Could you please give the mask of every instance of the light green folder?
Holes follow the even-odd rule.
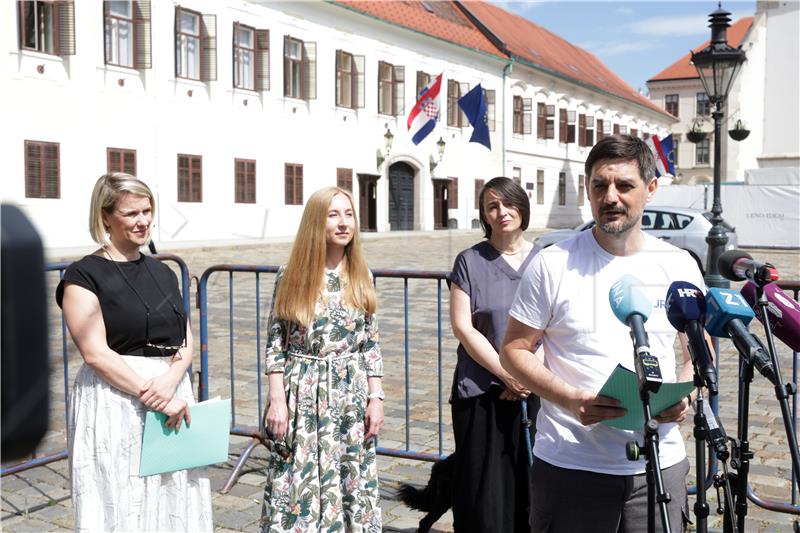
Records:
[[[228,457],[230,424],[231,420],[231,399],[222,400],[217,398],[196,404],[190,407],[191,425],[187,426],[184,421],[179,431],[166,426],[167,415],[159,412],[148,411],[145,417],[139,471],[139,476],[147,476],[213,464],[226,461]]]
[[[627,414],[619,418],[603,420],[603,424],[613,427],[626,430],[643,430],[645,420],[642,404],[639,393],[636,373],[621,366],[617,366],[601,389],[598,394],[619,400],[622,407],[627,410]],[[694,388],[693,381],[676,383],[662,383],[657,393],[650,395],[650,403],[651,415],[655,417],[663,411],[682,400]]]

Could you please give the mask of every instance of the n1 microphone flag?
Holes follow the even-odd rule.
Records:
[[[669,174],[674,176],[674,166],[668,161],[662,144],[657,135],[651,135],[645,142],[655,157],[656,163],[656,177],[663,176]],[[668,137],[670,146],[672,146],[672,136]]]
[[[429,135],[435,127],[438,117],[440,108],[439,99],[441,85],[443,73],[434,79],[425,87],[421,90],[416,103],[409,114],[407,121],[407,127],[412,136],[412,141],[416,146]]]
[[[476,142],[482,144],[491,150],[488,122],[487,105],[484,92],[480,84],[478,84],[466,94],[458,100],[458,105],[466,116],[469,122],[473,127],[473,132],[470,138],[470,142]]]

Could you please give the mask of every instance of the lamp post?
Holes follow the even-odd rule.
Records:
[[[706,238],[708,245],[707,267],[705,279],[707,286],[726,288],[731,284],[719,274],[718,260],[724,251],[728,240],[723,224],[722,209],[720,197],[721,187],[721,146],[722,138],[721,129],[725,103],[733,80],[739,67],[745,60],[745,53],[740,48],[732,48],[727,41],[727,29],[730,25],[730,14],[720,7],[709,15],[711,38],[709,45],[697,53],[692,52],[691,60],[697,70],[705,90],[714,107],[712,114],[714,122],[714,182],[711,227]]]

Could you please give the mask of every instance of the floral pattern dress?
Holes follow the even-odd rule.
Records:
[[[274,452],[270,454],[261,520],[261,532],[350,532],[381,533],[381,518],[375,445],[374,438],[365,443],[365,411],[368,399],[367,377],[382,377],[383,369],[376,317],[343,305],[344,282],[337,271],[326,271],[325,286],[315,308],[315,318],[310,327],[275,319],[270,312],[266,353],[266,373],[283,371],[289,418],[286,445],[292,453],[287,460]],[[276,277],[276,291],[282,277],[283,267]]]

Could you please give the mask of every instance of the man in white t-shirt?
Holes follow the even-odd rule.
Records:
[[[641,288],[653,303],[653,310],[645,325],[652,354],[658,358],[664,382],[692,380],[693,369],[684,334],[679,334],[684,357],[677,370],[673,345],[677,333],[667,320],[664,303],[670,282],[681,280],[705,288],[697,263],[686,253],[641,231],[641,213],[656,191],[655,160],[643,140],[625,135],[608,136],[596,144],[586,160],[586,189],[596,226],[544,250],[534,258],[521,281],[511,309],[500,360],[506,370],[541,398],[534,449],[532,531],[553,533],[643,531],[647,523],[647,491],[644,459],[634,462],[626,459],[625,443],[632,440],[643,441],[642,432],[617,429],[598,422],[624,415],[616,400],[596,394],[618,364],[634,371],[633,352],[630,330],[613,315],[608,296],[611,286],[623,275],[632,274],[642,282]],[[689,413],[688,397],[655,417],[659,424],[659,455],[666,489],[672,497],[668,510],[672,531],[683,531],[687,497],[685,480],[688,470],[685,447],[678,425]],[[532,355],[538,340],[543,342],[543,358]],[[657,529],[661,529],[659,511],[655,508]]]

